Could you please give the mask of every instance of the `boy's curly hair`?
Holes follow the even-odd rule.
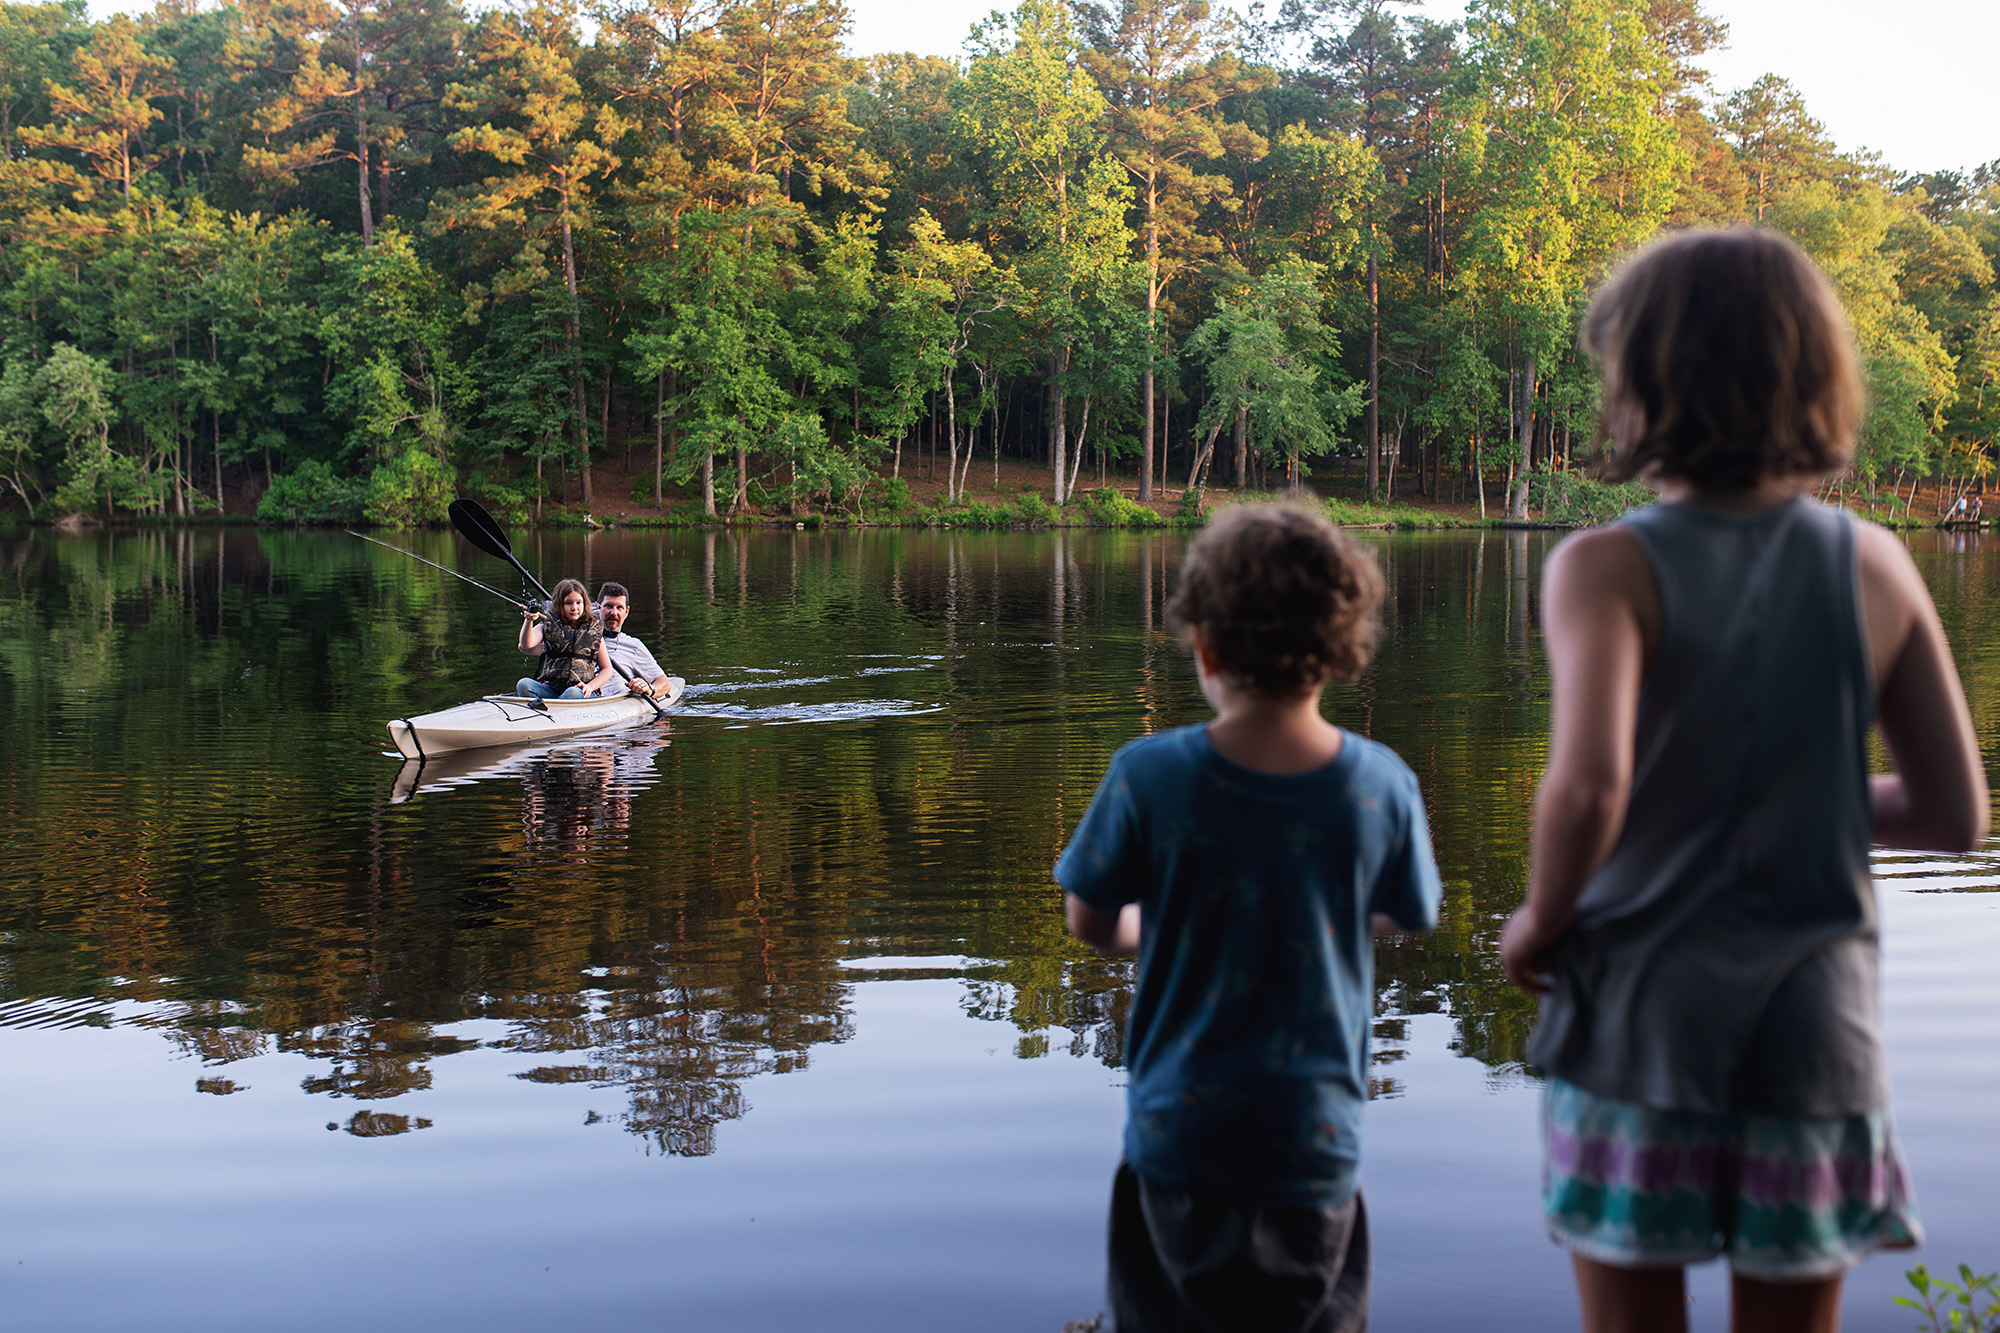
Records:
[[[1271,698],[1291,698],[1330,681],[1352,681],[1373,657],[1384,582],[1373,555],[1314,513],[1287,507],[1242,506],[1224,510],[1193,542],[1183,563],[1179,584],[1167,608],[1169,624],[1189,646],[1196,630],[1227,676],[1252,693]]]

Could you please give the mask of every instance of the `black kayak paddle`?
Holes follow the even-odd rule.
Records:
[[[512,552],[507,536],[494,518],[477,502],[467,497],[453,500],[448,508],[449,517],[456,528],[474,546],[486,553],[509,563],[547,600],[552,601],[551,594]]]

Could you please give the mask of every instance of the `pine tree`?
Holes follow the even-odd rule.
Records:
[[[1246,140],[1250,153],[1261,152],[1261,140],[1242,125],[1224,125],[1219,111],[1227,98],[1268,84],[1269,72],[1248,70],[1230,48],[1234,25],[1211,17],[1207,0],[1122,0],[1115,16],[1101,8],[1086,11],[1091,45],[1083,57],[1108,100],[1111,150],[1129,173],[1137,202],[1145,266],[1146,348],[1140,383],[1140,500],[1151,501],[1154,489],[1155,359],[1160,348],[1159,306],[1169,283],[1219,253],[1219,244],[1195,226],[1202,209],[1230,195],[1229,177],[1202,169],[1223,152],[1223,133]]]

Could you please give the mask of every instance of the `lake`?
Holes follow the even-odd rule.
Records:
[[[541,574],[629,583],[637,632],[690,688],[671,718],[611,737],[415,767],[386,756],[385,722],[507,688],[522,669],[507,604],[344,534],[234,531],[0,535],[0,815],[10,832],[0,857],[0,1324],[27,1329],[597,1328],[1055,1331],[1101,1310],[1103,1222],[1122,1121],[1121,1030],[1132,972],[1069,941],[1049,870],[1118,744],[1205,715],[1191,670],[1163,624],[1183,534],[743,531],[524,535],[516,547]],[[1421,778],[1447,892],[1440,931],[1379,945],[1376,1050],[1363,1173],[1375,1235],[1377,1329],[1573,1327],[1568,1265],[1537,1225],[1536,1081],[1520,1062],[1534,1009],[1499,976],[1497,930],[1524,890],[1529,808],[1546,747],[1547,683],[1534,612],[1548,533],[1370,534],[1391,586],[1382,653],[1363,681],[1329,692],[1330,715],[1402,752]],[[1887,1009],[1897,1114],[1938,1267],[2000,1268],[2000,843],[1965,858],[1882,857]],[[2000,741],[2000,541],[1926,533],[1910,539],[1954,642],[1984,743]],[[1849,1282],[1848,1328],[1903,1330],[1901,1256],[1876,1256]],[[507,590],[515,577],[445,533],[387,536]],[[1696,1328],[1724,1328],[1724,1274],[1711,1264],[1692,1283]]]

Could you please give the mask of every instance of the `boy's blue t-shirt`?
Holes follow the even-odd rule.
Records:
[[[1249,770],[1220,756],[1199,724],[1136,741],[1119,750],[1055,872],[1064,889],[1109,914],[1132,901],[1143,905],[1139,976],[1127,1028],[1128,1104],[1126,1159],[1142,1177],[1167,1185],[1207,1189],[1253,1202],[1330,1208],[1354,1192],[1373,1009],[1371,913],[1385,913],[1407,930],[1435,926],[1441,890],[1418,786],[1410,769],[1389,748],[1347,732],[1337,759],[1313,773],[1283,776]]]

